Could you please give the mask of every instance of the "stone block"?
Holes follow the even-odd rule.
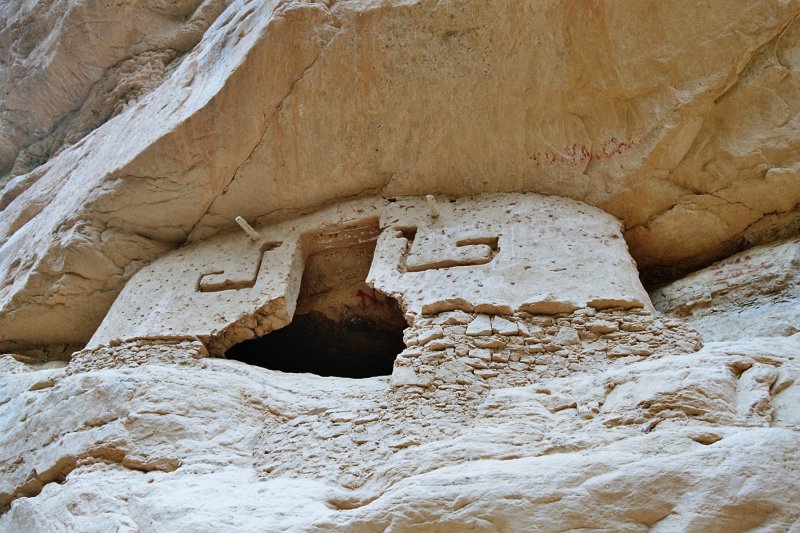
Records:
[[[500,362],[504,363],[509,361],[510,354],[507,352],[494,352],[491,358],[493,362]]]
[[[434,326],[436,327],[425,328],[418,332],[416,336],[416,343],[422,346],[435,339],[439,339],[444,336],[444,332],[441,326]]]
[[[491,350],[487,349],[478,348],[474,348],[469,351],[470,357],[478,359],[487,362],[492,360],[492,354]]]
[[[432,341],[431,341],[426,345],[426,349],[433,351],[440,351],[455,347],[454,341],[447,339],[437,339]]]
[[[469,325],[466,331],[466,335],[471,336],[487,336],[492,334],[491,318],[487,315],[477,315]]]
[[[579,335],[578,331],[574,328],[570,327],[562,327],[554,338],[553,343],[560,346],[570,346],[580,344],[581,341]]]
[[[519,335],[519,329],[517,323],[511,321],[500,316],[496,316],[491,318],[492,330],[493,332],[500,335],[511,336]]]
[[[433,376],[421,375],[417,375],[413,368],[405,366],[396,366],[393,371],[390,381],[391,387],[403,387],[407,386],[428,387],[433,383]]]

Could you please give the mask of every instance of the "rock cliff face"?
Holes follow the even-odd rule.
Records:
[[[0,530],[5,531],[413,531],[787,531],[800,528],[800,241],[800,0],[671,2],[665,1],[271,0],[15,0],[0,4],[0,349],[0,433]]]
[[[500,191],[523,191],[571,197],[599,207],[623,220],[628,244],[640,267],[655,275],[721,258],[750,244],[771,240],[798,226],[797,111],[800,34],[798,1],[714,2],[689,7],[682,2],[516,2],[501,6],[488,2],[440,1],[348,2],[237,1],[215,18],[223,2],[135,2],[110,14],[94,2],[9,2],[3,7],[5,67],[2,168],[14,168],[3,188],[0,341],[9,346],[86,343],[129,276],[144,264],[185,241],[202,239],[231,226],[236,214],[264,225],[342,198],[377,192],[385,196],[437,193],[461,195]],[[46,331],[35,325],[45,315],[50,324]],[[81,138],[108,117],[112,108],[120,113]],[[129,77],[148,79],[130,89]],[[88,26],[88,39],[74,36]],[[91,21],[110,19],[121,27]]]

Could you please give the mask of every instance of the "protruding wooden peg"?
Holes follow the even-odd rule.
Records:
[[[244,218],[240,216],[236,216],[234,219],[237,223],[254,242],[258,242],[261,238],[260,234],[251,227]]]
[[[426,201],[430,210],[430,216],[433,218],[437,218],[440,214],[436,200],[432,194],[428,194],[426,197]]]

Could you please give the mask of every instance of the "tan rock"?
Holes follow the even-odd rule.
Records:
[[[3,4],[4,45],[11,53],[3,84],[7,93],[1,160],[6,167],[38,130],[49,131],[70,111],[92,101],[130,104],[116,116],[33,170],[4,182],[0,228],[0,331],[17,345],[85,344],[125,282],[138,268],[187,240],[196,241],[233,227],[237,215],[260,227],[342,198],[378,192],[386,196],[431,194],[462,196],[494,191],[526,191],[572,197],[599,207],[621,219],[635,260],[650,276],[729,255],[732,247],[771,240],[797,227],[797,64],[798,2],[715,2],[691,7],[671,2],[602,3],[588,10],[569,4],[424,2],[296,2],[233,4],[198,38],[224,2],[183,2],[155,8],[122,2],[109,17],[101,4],[62,0],[46,11],[36,2]],[[83,12],[114,23],[98,25],[84,38],[76,38]],[[487,252],[478,245],[445,260],[484,261]],[[573,308],[543,302],[531,302],[530,312],[567,312]],[[65,124],[95,127],[90,111]],[[186,51],[199,39],[191,52],[166,66],[171,50]],[[101,83],[96,96],[87,97],[92,84]],[[21,115],[10,118],[11,103]],[[81,64],[80,76],[68,75]]]
[[[151,3],[125,2],[113,5],[84,0],[78,1],[4,3],[0,8],[2,42],[0,52],[6,60],[0,69],[5,90],[0,115],[0,173],[13,168],[12,175],[23,174],[46,161],[66,146],[70,146],[158,86],[166,74],[171,62],[190,51],[199,41],[208,27],[230,2],[223,0],[197,0]]]
[[[654,282],[750,246],[788,237],[800,229],[798,152],[800,4],[797,0],[682,2],[463,2],[459,0],[235,1],[28,0],[0,5],[0,174],[0,278],[0,349],[27,353],[0,356],[0,531],[381,531],[430,530],[793,531],[799,515],[800,348],[797,238],[749,250],[652,292],[656,313],[638,277]],[[274,371],[214,356],[243,341],[270,333],[311,314],[338,324],[370,319],[390,323],[399,353],[388,376],[351,379]]]

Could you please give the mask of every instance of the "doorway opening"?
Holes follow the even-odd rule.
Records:
[[[406,321],[396,300],[372,288],[365,282],[373,259],[379,231],[377,220],[370,220],[368,226],[360,225],[331,229],[310,235],[303,244],[307,255],[294,317],[289,325],[259,338],[245,341],[230,348],[224,355],[228,358],[279,371],[353,378],[363,378],[391,374],[395,358],[405,347],[402,336]]]

